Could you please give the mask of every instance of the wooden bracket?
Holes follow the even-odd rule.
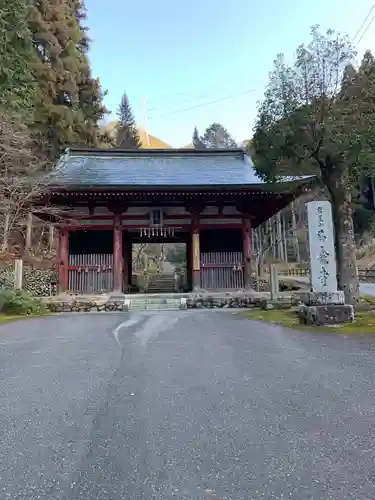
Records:
[[[95,202],[89,202],[88,207],[90,217],[91,216],[93,216],[95,212],[96,205]]]
[[[120,215],[124,213],[128,210],[128,205],[123,204],[117,205],[119,204],[108,204],[108,210],[114,214],[116,215]]]
[[[188,212],[193,215],[199,215],[204,210],[205,206],[206,205],[202,202],[196,201],[191,203],[185,204],[185,207]]]

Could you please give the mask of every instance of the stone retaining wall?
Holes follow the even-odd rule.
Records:
[[[112,300],[110,299],[105,302],[101,301],[97,301],[84,299],[78,299],[74,300],[51,300],[50,302],[46,302],[46,306],[49,311],[54,313],[71,312],[115,312],[128,311],[128,307],[123,300]]]
[[[36,297],[44,297],[54,295],[57,293],[57,271],[54,269],[34,269],[30,267],[24,267],[23,272],[23,290],[31,294]],[[9,267],[0,268],[0,288],[7,289],[14,289],[14,270],[12,266],[7,266]]]

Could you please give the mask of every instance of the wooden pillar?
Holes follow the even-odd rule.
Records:
[[[193,215],[192,221],[191,236],[191,252],[192,274],[192,287],[193,291],[199,289],[201,284],[200,279],[200,234],[199,219],[198,215]]]
[[[122,293],[122,285],[123,277],[122,275],[123,267],[122,237],[121,218],[120,215],[115,215],[114,219],[113,232],[113,291],[117,293]]]
[[[244,286],[246,290],[252,288],[252,283],[251,260],[251,250],[252,246],[251,237],[251,222],[248,217],[244,217],[242,224],[242,230],[243,252],[243,266],[244,271],[243,275],[244,279]]]
[[[68,289],[68,276],[69,254],[69,232],[67,228],[63,227],[60,230],[59,240],[58,257],[59,279],[59,293],[65,293]]]

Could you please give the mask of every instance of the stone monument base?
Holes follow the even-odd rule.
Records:
[[[301,324],[318,326],[339,324],[346,323],[351,323],[355,321],[354,309],[352,305],[338,304],[328,304],[326,305],[301,305],[298,310],[299,319]]]
[[[343,291],[335,291],[333,292],[308,292],[306,299],[306,304],[310,306],[345,305],[345,297]]]

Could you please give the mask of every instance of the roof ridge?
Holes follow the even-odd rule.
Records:
[[[240,148],[226,149],[189,149],[179,148],[157,149],[127,149],[113,148],[109,149],[93,148],[85,148],[74,147],[65,149],[65,155],[70,156],[97,156],[130,157],[148,157],[179,156],[184,157],[195,156],[200,157],[205,156],[209,157],[222,156],[238,156],[239,158],[244,159],[246,155],[244,150]]]

